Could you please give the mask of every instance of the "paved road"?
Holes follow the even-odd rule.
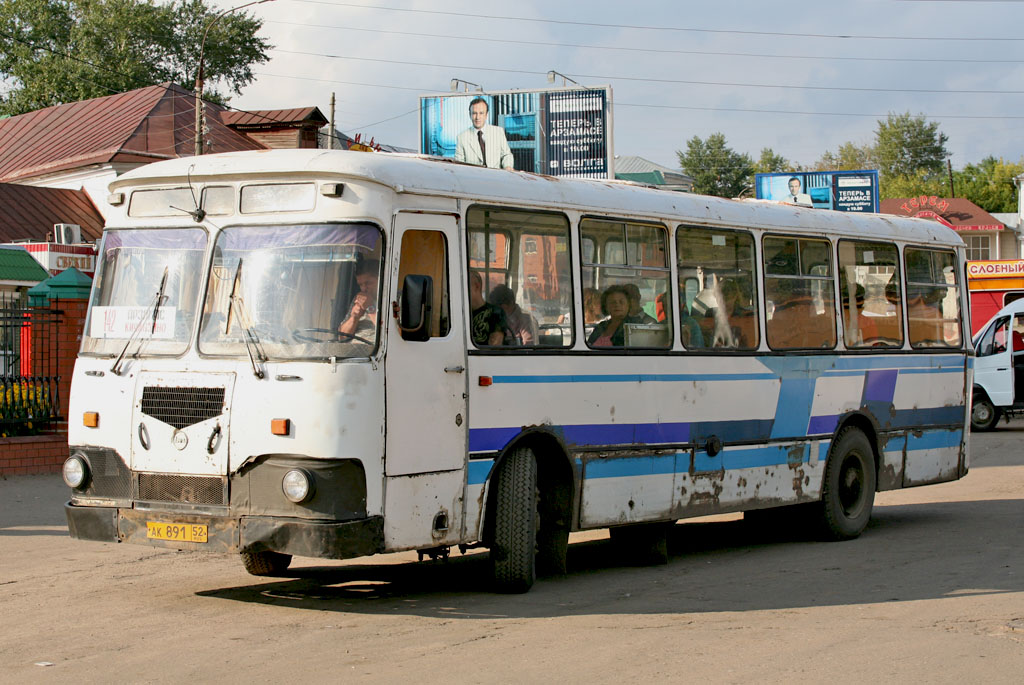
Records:
[[[571,546],[568,577],[539,582],[527,596],[499,596],[486,592],[483,554],[420,564],[409,554],[341,562],[297,560],[293,579],[259,579],[246,575],[237,559],[68,539],[61,506],[67,492],[58,477],[15,477],[0,483],[0,682],[241,682],[490,681],[579,683],[664,680],[735,682],[907,681],[936,683],[1021,682],[1024,665],[1024,421],[973,438],[971,474],[959,482],[878,495],[874,519],[860,540],[824,544],[781,533],[773,538],[757,537],[738,519],[677,524],[671,540],[672,559],[666,567],[634,568],[616,558],[604,534],[575,535]]]

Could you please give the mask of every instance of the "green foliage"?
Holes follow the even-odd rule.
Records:
[[[793,165],[784,157],[775,153],[770,147],[762,148],[759,159],[754,165],[754,169],[755,173],[773,173],[794,171]]]
[[[705,141],[696,136],[687,141],[687,151],[677,151],[681,169],[694,179],[694,193],[725,197],[736,197],[749,190],[754,167],[753,162],[747,154],[738,153],[727,146],[725,136],[720,133],[713,133]]]
[[[117,93],[167,81],[192,87],[203,32],[217,14],[202,0],[176,0],[167,4],[157,4],[152,0],[3,0],[0,4],[0,77],[11,87],[0,95],[0,114],[18,114],[53,105]],[[206,79],[237,94],[255,78],[251,66],[268,61],[269,43],[256,35],[263,22],[243,13],[226,14],[212,25],[206,41],[204,60]],[[222,101],[225,96],[213,89],[209,94]]]
[[[1024,157],[1017,163],[1007,162],[1001,158],[989,156],[976,165],[968,164],[960,171],[954,173],[954,185],[957,196],[967,198],[983,209],[989,212],[1017,212],[1017,192],[1013,179],[1024,173]]]
[[[890,177],[885,182],[880,184],[880,199],[886,199],[916,197],[922,195],[944,197],[949,197],[948,177],[938,175],[926,170],[922,169],[912,173]]]
[[[826,151],[818,162],[814,166],[814,170],[856,170],[875,169],[874,148],[870,144],[858,145],[852,142],[846,142],[840,146],[837,153]]]
[[[945,146],[948,136],[938,130],[938,122],[927,122],[925,115],[913,116],[908,112],[901,114],[889,114],[885,121],[879,120],[875,133],[874,156],[883,186],[896,177],[917,175],[921,171],[927,177],[940,175],[944,170],[944,165],[949,153]]]

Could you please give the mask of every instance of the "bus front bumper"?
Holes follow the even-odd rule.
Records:
[[[240,552],[273,551],[296,556],[341,559],[372,555],[383,550],[383,518],[378,515],[352,521],[334,522],[311,521],[293,518],[252,516],[226,517],[158,512],[113,507],[79,506],[67,501],[65,508],[70,535],[77,539],[111,542],[122,542],[174,549],[219,552]],[[166,539],[169,525],[177,533],[191,539]]]

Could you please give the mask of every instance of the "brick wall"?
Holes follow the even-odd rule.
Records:
[[[33,373],[40,375],[58,375],[57,393],[59,400],[59,412],[63,419],[51,425],[46,433],[40,435],[0,438],[0,477],[17,474],[58,473],[68,455],[67,438],[67,425],[71,378],[75,360],[81,343],[88,300],[82,299],[51,300],[48,310],[63,312],[60,322],[50,334],[48,339],[33,340]],[[49,365],[55,362],[54,368],[43,368],[44,364]]]

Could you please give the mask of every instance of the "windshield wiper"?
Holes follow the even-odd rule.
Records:
[[[243,339],[255,376],[259,379],[263,379],[265,375],[258,365],[256,359],[258,358],[260,362],[265,362],[267,358],[260,345],[259,340],[252,328],[243,299],[238,293],[241,280],[241,273],[243,261],[240,257],[236,270],[229,299],[228,308],[225,318],[225,327],[224,334],[227,335],[231,327],[232,315],[236,301],[238,306],[236,313],[244,333]],[[253,354],[253,347],[256,351],[256,355]]]
[[[164,297],[164,292],[168,276],[168,267],[165,267],[156,296],[154,301],[140,319],[133,331],[131,336],[125,344],[110,370],[116,375],[120,375],[120,366],[125,356],[127,351],[140,332],[150,310],[152,310],[151,328],[150,335],[154,334],[159,313]]]

